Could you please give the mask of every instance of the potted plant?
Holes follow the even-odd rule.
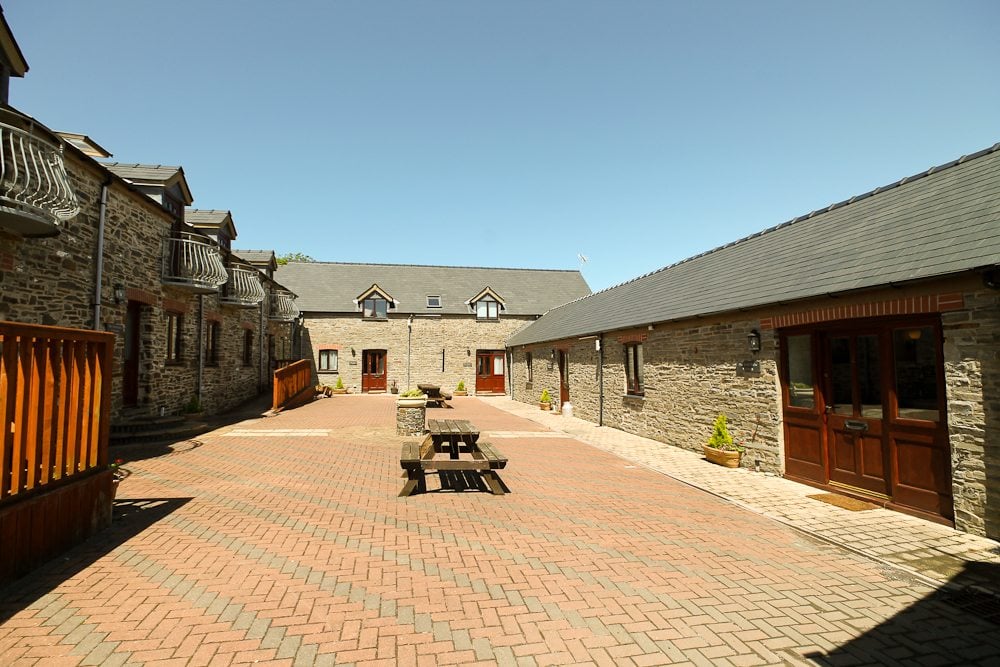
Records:
[[[399,391],[397,381],[393,378],[390,388],[391,393],[394,394],[398,394]]]
[[[703,448],[706,459],[713,463],[727,467],[736,468],[740,465],[741,456],[745,449],[742,445],[734,442],[727,426],[727,417],[721,413],[716,419],[713,426],[713,433]]]
[[[468,394],[464,382],[460,380],[456,387],[456,388],[453,392],[455,396],[467,396]]]
[[[344,386],[342,379],[342,377],[338,376],[336,383],[332,391],[335,394],[346,394],[347,390]]]
[[[539,402],[540,409],[546,411],[551,410],[551,396],[547,388],[542,391]]]
[[[121,481],[130,475],[130,471],[122,467],[124,460],[118,457],[113,463],[109,464],[108,468],[113,472],[111,498],[113,501],[116,497],[118,487]]]
[[[427,396],[420,389],[411,389],[399,394],[397,401],[397,407],[405,408],[406,407],[425,407]]]

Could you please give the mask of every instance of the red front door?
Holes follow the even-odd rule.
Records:
[[[141,303],[134,301],[129,301],[127,307],[123,340],[124,346],[123,381],[123,405],[129,407],[138,405],[141,346],[140,328],[141,320]]]
[[[363,350],[362,361],[363,365],[362,370],[362,392],[377,392],[386,390],[386,350]]]
[[[505,393],[505,351],[493,351],[477,350],[477,360],[476,393]]]
[[[560,350],[558,354],[560,383],[560,405],[564,404],[569,402],[569,378],[568,351]]]

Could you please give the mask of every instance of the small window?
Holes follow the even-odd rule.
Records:
[[[643,395],[644,391],[643,379],[642,375],[643,371],[643,356],[641,343],[634,343],[624,345],[625,359],[626,383],[626,393],[630,395]]]
[[[220,323],[212,321],[208,323],[205,344],[205,364],[208,366],[217,366],[219,362],[219,337]]]
[[[387,300],[382,298],[372,297],[374,298],[366,298],[363,303],[363,317],[367,319],[387,319],[388,304]]]
[[[243,366],[253,366],[253,347],[254,331],[248,329],[244,330],[243,349]]]
[[[427,295],[427,308],[441,308],[441,297],[438,295]]]
[[[813,409],[815,405],[813,382],[811,342],[810,334],[788,336],[786,340],[787,354],[788,380],[788,401],[790,406]]]
[[[499,303],[491,297],[485,296],[476,303],[476,307],[477,319],[482,320],[495,320],[499,319]]]
[[[319,350],[319,371],[324,372],[338,372],[338,351],[334,349]]]
[[[532,366],[533,358],[531,352],[526,352],[526,381],[529,383],[533,382],[533,364]]]
[[[180,364],[183,360],[182,354],[183,330],[183,315],[176,313],[167,312],[167,349],[166,362],[169,364]]]

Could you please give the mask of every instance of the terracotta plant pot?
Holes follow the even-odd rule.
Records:
[[[460,391],[456,389],[453,393],[454,396],[467,396],[468,392],[465,390]]]
[[[734,468],[739,468],[742,452],[738,451],[723,450],[703,445],[703,449],[706,459],[711,462],[725,467]]]
[[[333,388],[332,393],[340,395],[347,394],[348,392],[347,388],[337,389],[338,388]]]
[[[417,397],[402,397],[397,399],[397,407],[404,408],[422,407],[426,406],[427,397],[425,395]]]
[[[551,409],[551,403],[541,403],[540,401],[539,405],[540,409],[544,411],[550,411]]]

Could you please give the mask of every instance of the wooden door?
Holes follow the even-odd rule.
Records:
[[[386,350],[363,350],[362,359],[362,392],[374,392],[386,390]]]
[[[894,504],[951,520],[954,515],[950,451],[947,422],[943,361],[943,345],[939,320],[923,320],[901,324],[892,328],[889,339],[892,346],[889,442],[892,459],[892,496]]]
[[[124,336],[123,391],[123,406],[132,407],[138,405],[141,350],[141,312],[142,304],[135,301],[129,301],[127,305]]]
[[[569,393],[569,377],[568,352],[561,350],[558,353],[558,359],[560,383],[560,405],[570,402]]]
[[[476,393],[505,393],[505,351],[477,350]]]
[[[826,381],[827,449],[830,483],[888,498],[890,491],[890,468],[888,443],[884,426],[886,361],[882,334],[875,331],[835,333],[827,336],[824,354],[824,377]]]
[[[783,335],[781,339],[782,359],[781,375],[785,432],[785,475],[791,478],[825,484],[828,480],[826,471],[825,448],[825,419],[822,396],[817,385],[817,336],[808,332]]]

